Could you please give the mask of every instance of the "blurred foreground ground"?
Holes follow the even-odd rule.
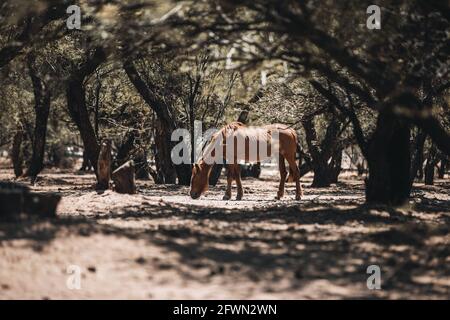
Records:
[[[339,183],[328,189],[310,189],[311,177],[304,178],[305,196],[300,202],[294,200],[294,186],[289,184],[286,197],[281,201],[274,201],[278,183],[275,172],[263,171],[262,180],[244,179],[245,196],[243,201],[222,201],[225,180],[198,201],[188,198],[188,188],[176,186],[158,186],[150,182],[138,181],[139,195],[120,195],[110,191],[98,193],[91,189],[95,177],[89,174],[81,175],[71,172],[48,171],[44,173],[32,190],[59,192],[63,197],[58,209],[59,218],[52,220],[32,220],[19,223],[0,223],[0,299],[124,299],[258,299],[425,298],[450,299],[450,187],[448,181],[438,180],[436,186],[416,185],[413,199],[407,207],[399,209],[364,206],[363,182],[352,175],[344,175]],[[381,267],[382,290],[368,290],[366,268],[373,263]],[[67,268],[75,264],[82,269],[81,290],[70,290],[66,284],[68,277]],[[0,169],[0,180],[12,180],[11,170]]]

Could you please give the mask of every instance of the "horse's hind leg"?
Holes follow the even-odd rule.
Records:
[[[285,159],[284,157],[280,155],[279,158],[279,164],[280,178],[280,182],[279,187],[276,198],[277,200],[281,199],[284,195],[285,182],[286,180],[287,172],[285,164]]]
[[[234,172],[236,181],[237,189],[237,195],[236,200],[241,200],[243,196],[243,189],[241,179],[240,167],[237,163],[234,167]]]
[[[297,165],[295,161],[295,155],[286,158],[286,159],[288,162],[296,184],[296,200],[300,200],[303,195],[303,191],[300,182],[300,173]]]
[[[229,200],[231,197],[231,193],[233,178],[234,177],[233,166],[231,165],[227,165],[227,186],[225,194],[223,197],[223,200]]]

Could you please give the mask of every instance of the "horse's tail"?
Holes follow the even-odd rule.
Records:
[[[297,165],[298,170],[300,170],[300,166],[302,161],[302,156],[300,144],[296,140],[296,154],[298,154],[298,158],[296,156],[296,159],[298,159],[298,164]],[[289,182],[294,182],[294,174],[291,167],[289,165],[289,173],[288,177],[286,181]]]

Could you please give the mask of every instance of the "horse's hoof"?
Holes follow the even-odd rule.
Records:
[[[275,200],[280,200],[282,198],[279,196],[275,196]]]
[[[237,195],[236,200],[238,201],[242,200],[243,195],[242,197],[242,195]]]
[[[224,195],[223,198],[223,200],[230,200],[230,196],[226,195]]]
[[[301,197],[301,195],[296,195],[296,199],[295,197],[296,200],[301,200],[302,195]]]

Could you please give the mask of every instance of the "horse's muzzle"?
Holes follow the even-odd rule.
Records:
[[[198,199],[200,197],[200,193],[196,192],[190,192],[190,195],[192,199]]]

